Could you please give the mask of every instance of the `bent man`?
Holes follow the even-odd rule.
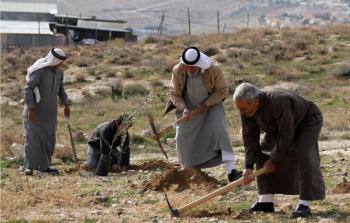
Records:
[[[62,64],[66,57],[63,51],[57,48],[53,48],[47,55],[46,57],[38,60],[27,70],[26,83],[24,90],[24,108],[23,112],[25,135],[25,158],[24,162],[26,175],[32,175],[34,170],[56,175],[58,174],[58,170],[50,167],[51,163],[51,158],[54,152],[56,140],[57,114],[57,95],[64,105],[64,114],[66,118],[70,117],[70,109],[68,103],[68,99],[63,84],[63,72],[59,69],[59,65]]]
[[[236,170],[234,164],[234,155],[227,130],[226,121],[226,116],[222,102],[228,94],[228,89],[221,70],[215,63],[211,62],[209,58],[195,47],[191,47],[184,50],[179,63],[173,67],[170,91],[171,96],[166,109],[165,113],[169,111],[171,107],[168,105],[175,105],[177,117],[185,116],[188,121],[176,127],[176,147],[179,160],[183,168],[191,167],[204,168],[213,167],[225,162],[227,168],[229,181],[233,181],[237,179],[241,176],[242,172]],[[193,115],[195,113],[199,114]]]
[[[90,170],[96,168],[96,175],[107,176],[109,171],[118,172],[124,171],[128,169],[130,164],[130,150],[128,129],[133,125],[133,119],[131,115],[123,114],[117,119],[107,122],[101,124],[97,126],[90,137],[88,141],[88,156],[86,169]]]
[[[276,169],[274,172],[258,177],[257,179],[259,199],[251,209],[253,211],[274,212],[274,194],[280,194],[299,195],[299,203],[296,209],[292,214],[293,218],[302,217],[309,217],[311,213],[309,206],[311,200],[320,200],[325,198],[325,187],[320,168],[320,161],[318,143],[318,139],[321,129],[323,120],[322,114],[316,105],[295,93],[291,91],[283,89],[261,90],[251,84],[245,83],[241,83],[237,88],[233,96],[236,107],[240,110],[245,151],[245,169],[243,176],[247,184],[252,180],[250,176],[253,170],[254,164],[258,170],[264,166],[271,170]],[[266,132],[260,144],[260,131]]]

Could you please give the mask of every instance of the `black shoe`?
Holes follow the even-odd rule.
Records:
[[[53,168],[50,168],[50,167],[46,170],[42,172],[48,173],[52,175],[59,175],[59,171],[57,169]]]
[[[32,175],[33,175],[33,170],[32,169],[28,169],[28,168],[24,170],[24,174],[29,176]]]
[[[274,205],[274,203],[272,202],[256,202],[250,209],[251,211],[256,212],[275,212]]]
[[[311,216],[311,211],[309,207],[301,204],[299,204],[296,210],[292,212],[292,218],[309,218],[307,217]]]
[[[236,169],[232,169],[230,174],[228,174],[228,178],[229,182],[232,182],[239,179],[242,175],[242,171],[237,171]]]

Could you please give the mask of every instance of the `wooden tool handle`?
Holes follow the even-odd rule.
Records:
[[[76,165],[78,165],[78,160],[75,147],[74,144],[74,142],[71,129],[70,122],[69,118],[65,119],[67,120],[67,125],[69,133],[71,143],[72,147],[74,160]]]
[[[192,208],[209,200],[217,196],[234,189],[244,184],[244,180],[243,177],[239,179],[224,186],[190,203],[178,209],[178,210],[180,213],[181,214],[186,211]],[[267,172],[267,169],[264,167],[252,173],[252,176],[254,176],[254,178],[263,174]]]
[[[178,119],[169,125],[169,126],[162,130],[158,133],[160,139],[163,135],[164,135],[169,132],[178,125],[180,125],[185,122],[189,120],[185,117],[187,116],[182,116],[182,117]],[[198,114],[199,112],[197,110],[193,110],[191,111],[193,116]]]

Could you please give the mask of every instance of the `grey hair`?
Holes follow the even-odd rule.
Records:
[[[252,100],[258,97],[261,92],[257,87],[249,83],[241,83],[236,89],[233,95],[233,99],[234,101],[239,100]]]

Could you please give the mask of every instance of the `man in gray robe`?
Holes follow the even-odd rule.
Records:
[[[68,99],[63,84],[63,72],[57,67],[67,58],[61,49],[53,48],[45,58],[41,58],[35,62],[32,66],[28,68],[26,79],[27,81],[24,90],[24,103],[25,103],[23,112],[25,135],[25,158],[24,162],[25,168],[25,174],[32,175],[34,170],[56,175],[58,174],[58,170],[50,167],[51,161],[55,146],[56,138],[57,114],[57,95],[64,105],[64,114],[66,118],[70,118],[70,109],[68,103]]]
[[[316,105],[297,94],[291,91],[283,89],[278,89],[260,90],[253,85],[246,83],[242,83],[237,88],[233,97],[236,107],[240,110],[242,123],[243,138],[245,150],[245,170],[243,174],[246,183],[252,181],[251,173],[255,164],[257,169],[261,168],[264,166],[271,170],[276,170],[266,175],[257,178],[259,199],[251,209],[253,211],[274,212],[274,194],[298,194],[300,199],[296,210],[292,213],[292,217],[309,217],[311,213],[309,206],[311,200],[320,200],[325,198],[325,187],[320,168],[320,161],[318,143],[318,139],[321,129],[323,120],[322,114]],[[261,131],[266,132],[260,144],[260,135]]]
[[[221,69],[206,56],[195,47],[190,47],[185,49],[180,59],[180,63],[173,68],[170,92],[170,102],[176,109],[177,117],[185,116],[188,121],[176,127],[176,147],[179,160],[183,168],[191,167],[204,168],[212,167],[224,163],[226,164],[229,182],[237,179],[242,175],[242,171],[237,171],[234,164],[234,155],[229,136],[227,131],[226,118],[222,102],[228,94],[228,88],[224,79]],[[166,112],[170,111],[167,107]]]

